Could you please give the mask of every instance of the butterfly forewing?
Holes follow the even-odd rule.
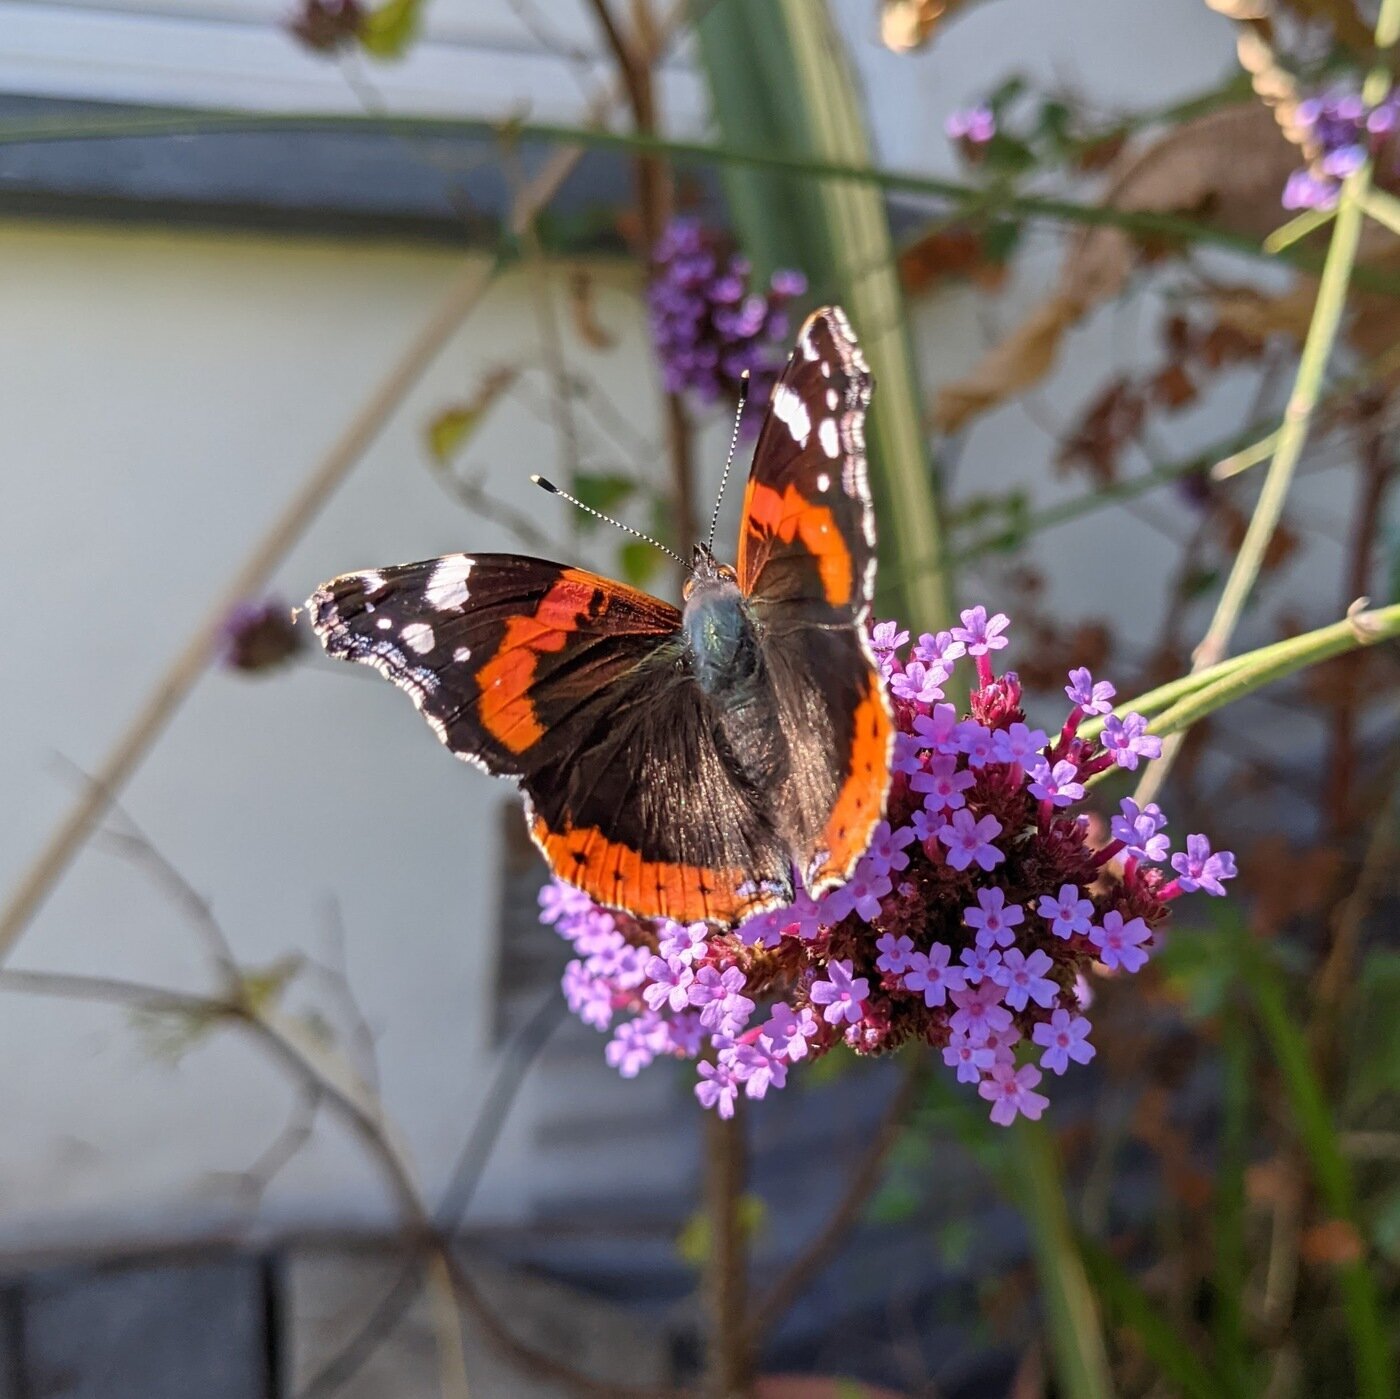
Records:
[[[887,698],[864,633],[875,582],[875,528],[868,484],[864,428],[873,381],[848,322],[839,308],[826,308],[809,317],[776,388],[771,410],[759,437],[746,495],[739,556],[739,580],[763,629],[765,655],[790,756],[789,773],[779,799],[794,859],[809,888],[819,891],[848,879],[885,810],[894,729]]]
[[[702,694],[689,682],[677,609],[657,599],[584,570],[514,555],[460,555],[344,575],[320,587],[308,603],[316,632],[330,655],[374,666],[407,694],[448,749],[493,773],[516,778],[526,793],[531,833],[557,874],[602,902],[642,915],[727,923],[791,895],[789,864],[761,797],[732,772],[718,750]]]

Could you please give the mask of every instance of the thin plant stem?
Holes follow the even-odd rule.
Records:
[[[743,1110],[741,1105],[731,1119],[721,1118],[717,1112],[705,1112],[703,1126],[706,1217],[709,1225],[704,1275],[704,1300],[709,1322],[707,1356],[702,1390],[703,1399],[743,1399],[751,1393],[754,1377],[747,1302],[748,1284],[747,1250],[742,1206],[747,1165]]]
[[[1369,158],[1343,182],[1312,316],[1272,460],[1248,526],[1208,628],[1195,653],[1193,669],[1203,670],[1223,659],[1260,573],[1276,529],[1323,390],[1324,374],[1333,353],[1354,274],[1372,172]],[[1363,98],[1372,107],[1384,99],[1392,84],[1388,56],[1400,35],[1400,0],[1383,0],[1374,32],[1378,60],[1364,83]],[[1150,767],[1137,787],[1136,800],[1143,804],[1158,797],[1184,740],[1175,736],[1164,743],[1161,759]]]
[[[0,123],[0,146],[81,140],[118,139],[247,131],[357,130],[427,136],[499,139],[503,136],[643,154],[694,164],[728,164],[813,178],[825,178],[869,184],[890,192],[967,205],[987,203],[987,190],[976,184],[777,151],[538,121],[297,113],[240,113],[178,110],[109,117]],[[1315,272],[1320,263],[1307,248],[1291,247],[1272,255],[1253,237],[1183,216],[1147,210],[1131,210],[1044,195],[1007,192],[996,200],[993,211],[1004,216],[1075,225],[1118,228],[1128,233],[1190,245],[1211,246],[1273,264],[1282,263]],[[1400,295],[1400,275],[1364,266],[1356,270],[1355,284],[1373,290]]]

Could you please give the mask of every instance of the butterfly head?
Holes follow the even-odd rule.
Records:
[[[697,543],[694,547],[689,576],[683,585],[683,597],[687,602],[697,592],[718,585],[737,585],[737,571],[731,566],[717,561],[709,545]]]

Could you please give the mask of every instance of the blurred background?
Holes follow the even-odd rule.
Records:
[[[995,1132],[942,1073],[847,1057],[740,1115],[747,1174],[718,1182],[687,1075],[660,1063],[624,1081],[558,992],[569,950],[536,916],[542,871],[508,789],[444,754],[390,686],[324,658],[287,611],[331,574],[468,548],[573,559],[675,597],[666,560],[531,488],[533,471],[683,548],[718,488],[738,380],[687,371],[647,317],[660,234],[678,216],[742,256],[755,294],[802,274],[793,310],[842,301],[880,380],[872,447],[882,535],[880,614],[935,628],[972,603],[1007,612],[1031,716],[1058,726],[1065,669],[1087,664],[1129,696],[1188,672],[1203,636],[1237,653],[1397,601],[1396,406],[1400,306],[1391,128],[1386,13],[1363,0],[382,0],[0,0],[0,571],[10,605],[0,676],[0,927],[0,1396],[421,1395],[607,1393],[1309,1395],[1391,1394],[1400,1284],[1400,969],[1396,933],[1397,655],[1394,640],[1329,660],[1216,712],[1190,732],[1165,787],[1176,829],[1208,829],[1239,856],[1239,897],[1183,913],[1150,975],[1099,989],[1098,1058],[1056,1086],[1052,1174],[1030,1175],[1020,1132]],[[1329,222],[1354,149],[1376,179],[1354,256],[1341,268]],[[1289,395],[1310,433],[1291,481],[1270,466]],[[741,1218],[749,1290],[714,1265],[723,1208]],[[1263,550],[1226,631],[1217,607],[1243,547]],[[780,365],[797,319],[749,337],[755,367]],[[712,1358],[742,1298],[727,1379]]]

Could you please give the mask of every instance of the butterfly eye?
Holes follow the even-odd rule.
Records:
[[[735,568],[726,564],[721,564],[717,566],[717,575],[722,581],[729,582],[737,582],[738,576]]]

